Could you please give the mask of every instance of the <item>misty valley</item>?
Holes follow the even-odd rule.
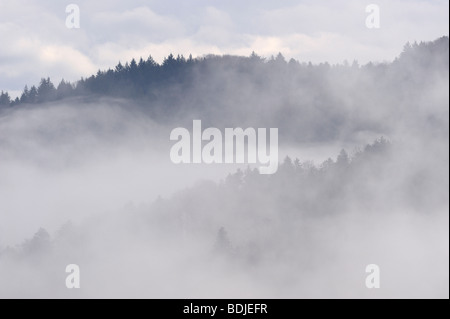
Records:
[[[40,83],[24,89],[15,100],[3,90],[0,99],[0,297],[117,298],[431,298],[448,297],[449,239],[449,41],[447,36],[432,41],[405,45],[392,62],[315,64],[278,57],[212,55],[196,58],[170,55],[159,65],[151,56],[124,63],[73,83],[62,81],[55,87],[50,78],[43,78]],[[81,276],[79,289],[66,289],[66,266],[75,264]],[[379,266],[381,289],[366,288],[367,265]],[[188,312],[212,309],[191,307]]]

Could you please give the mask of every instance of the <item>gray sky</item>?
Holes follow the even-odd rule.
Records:
[[[185,1],[175,0],[158,1],[154,0],[95,0],[74,0],[81,10],[81,29],[68,29],[65,25],[66,15],[65,8],[72,1],[36,0],[0,0],[0,90],[9,90],[14,97],[22,90],[25,84],[37,84],[41,77],[50,76],[56,84],[62,78],[73,81],[102,69],[115,66],[119,60],[124,62],[134,57],[147,57],[150,53],[158,62],[170,53],[198,56],[210,53],[248,55],[253,51],[266,57],[282,52],[286,57],[315,62],[329,61],[333,63],[356,59],[360,62],[391,60],[397,55],[407,41],[428,41],[449,34],[448,0],[427,1],[423,0],[388,0],[367,1],[355,0],[337,1],[287,0],[283,1],[253,0],[242,1],[196,0]],[[366,16],[365,7],[371,3],[379,4],[381,11],[381,29],[368,29],[365,25]]]

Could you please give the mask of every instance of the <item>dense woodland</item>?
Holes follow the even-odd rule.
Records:
[[[297,243],[289,241],[298,234],[298,230],[305,221],[337,217],[350,212],[369,217],[374,214],[383,218],[399,209],[407,209],[409,214],[420,213],[437,209],[445,202],[448,195],[445,189],[435,188],[449,182],[447,177],[428,171],[419,171],[404,178],[392,181],[392,176],[404,165],[395,160],[399,153],[386,138],[381,138],[350,154],[343,149],[334,161],[330,158],[317,166],[312,162],[286,157],[277,174],[268,176],[259,174],[256,169],[238,170],[218,183],[210,181],[203,181],[192,187],[178,192],[172,197],[164,199],[160,197],[150,204],[138,207],[127,207],[120,211],[119,223],[114,216],[113,222],[100,219],[90,226],[76,227],[70,222],[62,226],[53,239],[45,229],[41,228],[33,237],[14,247],[7,247],[0,251],[0,260],[2,255],[16,258],[33,257],[58,251],[60,245],[73,245],[66,240],[81,241],[83,237],[92,238],[96,237],[98,222],[102,220],[110,227],[117,227],[116,223],[121,224],[122,236],[154,236],[162,241],[161,246],[173,241],[179,244],[187,237],[203,237],[213,253],[230,255],[245,261],[256,262],[262,258],[262,243],[257,242],[263,234],[261,228],[276,229],[287,240],[280,243],[294,249]],[[250,241],[230,238],[226,229],[233,229],[236,234],[248,232]],[[287,250],[282,246],[275,246],[265,249],[281,250]]]
[[[118,64],[115,68],[103,71],[74,83],[62,81],[56,86],[47,78],[42,79],[38,86],[25,87],[21,97],[11,101],[8,93],[1,92],[0,108],[21,108],[46,102],[58,103],[75,99],[75,103],[105,98],[113,98],[138,107],[155,121],[189,125],[193,118],[201,118],[205,125],[220,127],[280,127],[280,139],[287,141],[302,142],[306,141],[319,142],[334,140],[365,130],[376,132],[379,136],[386,134],[403,119],[404,112],[418,111],[411,114],[431,123],[435,129],[446,129],[442,119],[431,110],[426,115],[423,106],[436,83],[448,82],[449,66],[449,37],[443,37],[432,42],[406,44],[402,53],[393,62],[371,63],[361,66],[357,62],[334,65],[323,63],[317,65],[291,60],[286,62],[282,55],[266,59],[253,54],[249,57],[227,56],[209,56],[197,58],[169,55],[162,64],[156,63],[151,57]]]
[[[443,62],[448,65],[448,37],[443,37],[433,42],[425,42],[410,44],[406,44],[400,57],[392,63],[370,64],[360,66],[356,60],[351,65],[346,61],[340,65],[302,63],[293,59],[287,62],[280,52],[277,57],[272,57],[268,60],[254,53],[249,57],[227,56],[209,56],[193,59],[191,54],[187,59],[183,56],[170,54],[161,65],[156,62],[151,55],[145,60],[141,57],[138,62],[134,59],[123,65],[120,61],[114,69],[109,69],[105,71],[99,70],[97,74],[74,83],[70,83],[63,80],[55,87],[50,78],[42,78],[39,85],[25,86],[20,98],[12,99],[8,93],[2,91],[0,97],[0,106],[18,106],[22,104],[30,104],[41,103],[59,100],[75,96],[84,96],[93,94],[129,98],[144,98],[151,101],[157,97],[157,91],[172,85],[188,90],[200,80],[208,80],[208,73],[218,69],[222,70],[229,69],[239,73],[241,77],[251,79],[257,76],[262,87],[276,75],[282,75],[281,80],[298,82],[304,79],[314,79],[330,72],[336,72],[351,73],[356,72],[383,75],[389,75],[413,61],[418,69],[441,66]]]
[[[397,74],[397,71],[414,72],[403,68],[412,61],[416,68],[433,68],[448,64],[449,58],[448,52],[449,46],[448,37],[443,37],[433,42],[407,43],[401,55],[392,63],[367,64],[361,67],[356,60],[350,64],[345,60],[343,64],[331,65],[327,62],[316,65],[291,59],[288,63],[281,53],[269,59],[263,58],[254,53],[249,57],[227,56],[217,56],[211,55],[201,58],[193,59],[192,55],[187,59],[183,56],[170,54],[162,64],[158,64],[150,55],[146,60],[141,57],[138,62],[134,59],[124,64],[120,63],[113,69],[109,69],[105,71],[99,70],[97,74],[74,83],[69,83],[63,79],[58,85],[53,84],[50,78],[42,78],[39,85],[25,86],[20,98],[12,99],[7,92],[2,91],[0,97],[0,106],[16,106],[54,101],[76,96],[99,95],[152,100],[157,99],[157,90],[166,90],[170,86],[175,86],[184,90],[188,91],[201,80],[208,81],[208,75],[215,71],[231,70],[231,72],[238,72],[240,77],[250,80],[256,78],[262,87],[269,84],[271,77],[286,83],[291,82],[298,83],[305,79],[312,80],[333,72],[351,74],[355,72],[371,74],[375,74],[380,77],[391,76],[395,73],[399,76],[408,76],[404,73]]]
[[[39,85],[25,86],[20,98],[12,99],[7,92],[1,92],[0,105],[7,106],[18,106],[22,104],[44,103],[76,96],[83,96],[92,94],[130,98],[143,98],[151,101],[157,98],[157,90],[164,90],[173,85],[188,91],[201,80],[208,81],[208,75],[216,70],[231,70],[238,73],[241,77],[249,79],[258,78],[261,86],[267,85],[271,78],[276,78],[285,83],[293,81],[297,83],[307,79],[315,79],[331,72],[348,73],[360,72],[381,76],[391,76],[395,72],[401,70],[407,64],[413,62],[417,68],[433,68],[449,62],[448,50],[449,46],[448,37],[443,37],[433,42],[424,42],[405,45],[402,54],[392,63],[383,63],[375,65],[371,63],[361,66],[355,61],[351,64],[345,62],[339,65],[302,63],[293,59],[287,62],[281,53],[267,60],[254,53],[249,57],[227,56],[209,56],[193,59],[192,55],[187,59],[183,56],[170,54],[162,64],[158,64],[150,55],[146,60],[141,57],[138,62],[134,59],[124,64],[120,63],[113,69],[109,69],[105,71],[99,70],[97,74],[74,83],[70,83],[63,80],[56,86],[52,82],[50,78],[42,78]],[[407,76],[407,74],[398,74],[398,76]]]
[[[248,225],[255,222],[270,225],[299,222],[307,218],[317,218],[325,216],[333,216],[349,210],[349,205],[367,205],[372,202],[380,202],[380,198],[373,197],[376,193],[374,187],[381,187],[384,180],[389,179],[389,172],[393,165],[386,160],[392,157],[392,144],[384,138],[380,139],[351,154],[343,149],[335,160],[329,159],[318,166],[309,161],[303,162],[286,157],[277,174],[270,176],[261,175],[256,169],[239,170],[218,183],[207,181],[201,182],[190,188],[179,192],[169,199],[159,198],[149,205],[139,208],[126,208],[123,213],[132,214],[126,218],[126,224],[134,229],[138,224],[143,233],[150,231],[163,237],[179,240],[183,234],[199,234],[206,235],[207,225],[215,225],[212,230],[217,232],[216,238],[210,242],[211,248],[219,253],[232,253],[235,247],[226,233],[226,226],[231,226],[230,221],[234,224]],[[13,248],[9,247],[0,252],[0,256],[4,254],[17,257],[47,253],[51,252],[53,244],[50,234],[42,227],[32,238]],[[403,195],[408,198],[415,198],[410,208],[419,210],[426,200],[424,191],[427,181],[423,180],[413,189],[405,188]],[[63,226],[58,233],[63,239],[69,236],[81,236],[82,229],[77,229],[70,223]],[[399,198],[397,203],[393,203],[388,188],[385,193],[379,193],[389,205],[403,205],[403,198]],[[371,177],[378,176],[379,186],[369,185],[361,176]],[[370,214],[370,209],[358,213]],[[441,192],[440,197],[446,196]],[[327,198],[326,202],[320,198]]]

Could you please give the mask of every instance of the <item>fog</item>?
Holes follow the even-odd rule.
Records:
[[[392,63],[361,66],[302,65],[297,62],[240,60],[235,57],[206,57],[188,72],[190,81],[166,82],[148,99],[137,99],[120,96],[85,95],[39,104],[26,104],[0,110],[0,298],[112,298],[116,297],[137,298],[449,298],[449,267],[448,42],[446,38],[404,54]],[[206,127],[275,127],[280,129],[280,167],[275,175],[261,175],[255,169],[259,165],[217,164],[174,164],[170,159],[170,131],[176,127],[191,129],[193,119],[201,119]],[[365,267],[370,264],[379,265],[381,272],[381,289],[367,289]],[[81,270],[81,289],[66,289],[67,264],[78,264]]]
[[[54,231],[67,220],[80,221],[91,214],[117,210],[127,205],[147,203],[161,196],[167,196],[178,190],[193,184],[199,178],[218,180],[237,167],[236,165],[227,165],[223,167],[196,166],[186,167],[174,165],[170,160],[169,151],[171,144],[168,138],[171,127],[159,125],[148,117],[144,118],[138,109],[135,114],[130,106],[124,101],[110,99],[84,104],[76,100],[17,111],[3,117],[1,130],[2,160],[0,171],[2,178],[0,185],[2,192],[1,208],[0,239],[3,244],[14,244],[33,233],[41,226]]]

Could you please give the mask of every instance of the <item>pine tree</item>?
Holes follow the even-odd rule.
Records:
[[[28,103],[37,103],[38,92],[36,87],[33,85],[30,90],[28,96]]]
[[[1,91],[0,98],[0,107],[2,107],[9,106],[11,102],[11,99],[8,93],[9,92],[5,92]]]
[[[37,102],[41,103],[43,102],[52,101],[56,99],[56,90],[53,84],[50,79],[51,78],[44,79],[46,78],[42,78],[39,86],[37,90]]]
[[[27,85],[25,85],[23,92],[20,98],[20,103],[29,103],[30,93]]]

